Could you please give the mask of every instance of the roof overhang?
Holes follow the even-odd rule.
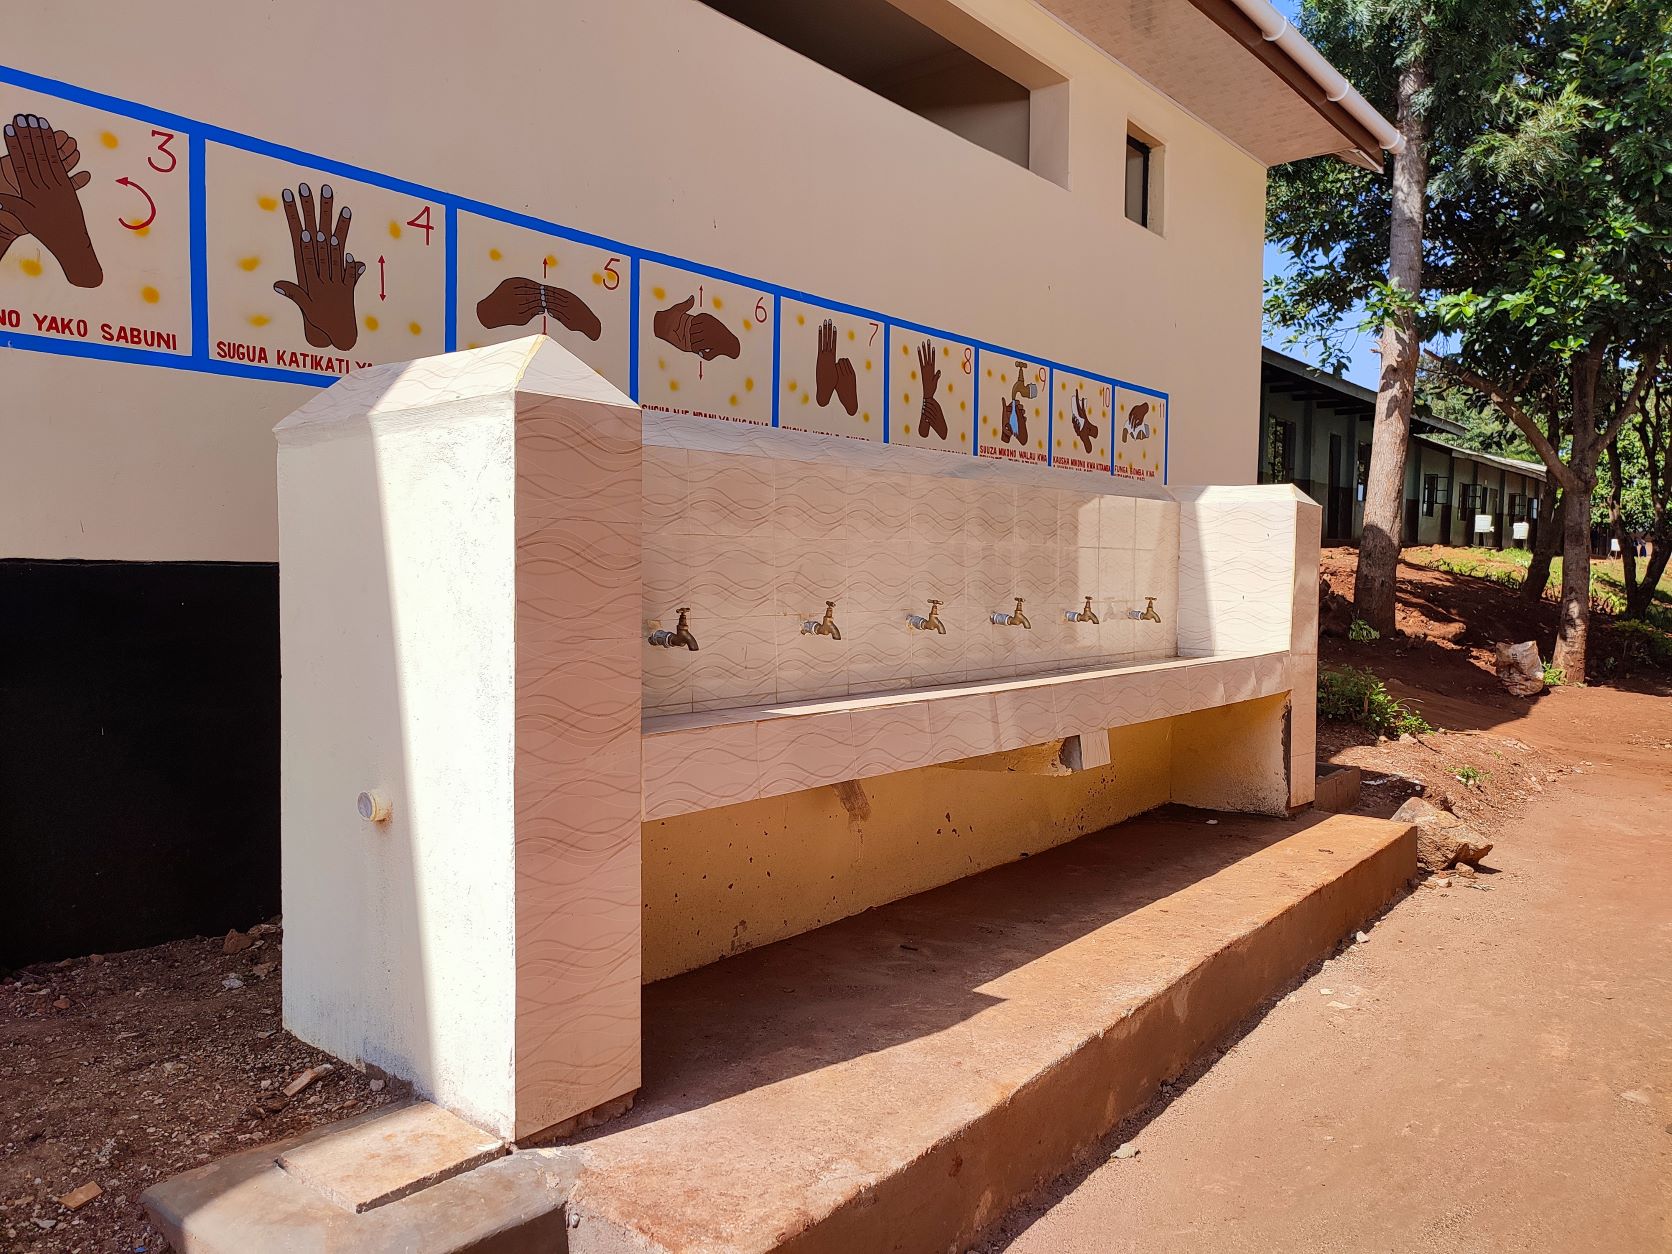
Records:
[[[1404,139],[1266,0],[1036,0],[1044,9],[1267,166],[1328,153],[1378,173],[1384,168],[1383,151],[1398,152]]]

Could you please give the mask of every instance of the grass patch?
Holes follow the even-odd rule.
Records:
[[[1320,672],[1318,683],[1318,713],[1326,718],[1354,723],[1380,735],[1422,734],[1433,730],[1420,715],[1392,696],[1378,676],[1368,669],[1343,667]]]
[[[1380,638],[1380,632],[1361,619],[1355,617],[1349,627],[1348,636],[1350,640],[1357,642],[1367,642],[1374,641]]]

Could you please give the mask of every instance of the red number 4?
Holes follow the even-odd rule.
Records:
[[[426,235],[426,246],[430,245],[432,241],[431,237],[435,228],[431,220],[431,209],[430,205],[426,205],[411,219],[407,220],[406,225],[423,230]]]

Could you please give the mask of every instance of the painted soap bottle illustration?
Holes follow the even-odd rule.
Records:
[[[59,264],[67,280],[76,287],[97,288],[103,283],[103,271],[89,233],[79,193],[92,178],[89,172],[75,170],[81,158],[76,140],[61,130],[54,130],[47,118],[21,113],[4,126],[4,156],[0,158],[0,257],[20,238],[32,235]]]
[[[367,266],[345,250],[353,214],[346,205],[339,210],[333,224],[334,194],[330,184],[321,184],[317,206],[309,183],[301,183],[294,193],[287,187],[280,193],[292,243],[296,281],[275,281],[274,290],[292,302],[300,315],[307,343],[314,348],[334,347],[343,353],[353,348],[359,336],[354,299],[355,290]]]

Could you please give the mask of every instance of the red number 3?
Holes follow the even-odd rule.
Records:
[[[155,171],[162,173],[172,172],[178,164],[177,154],[173,153],[168,146],[176,137],[175,133],[155,128],[151,130],[152,137],[157,138],[156,153],[148,158],[147,164]],[[158,155],[165,156],[168,161],[168,165],[159,165],[157,159]]]

